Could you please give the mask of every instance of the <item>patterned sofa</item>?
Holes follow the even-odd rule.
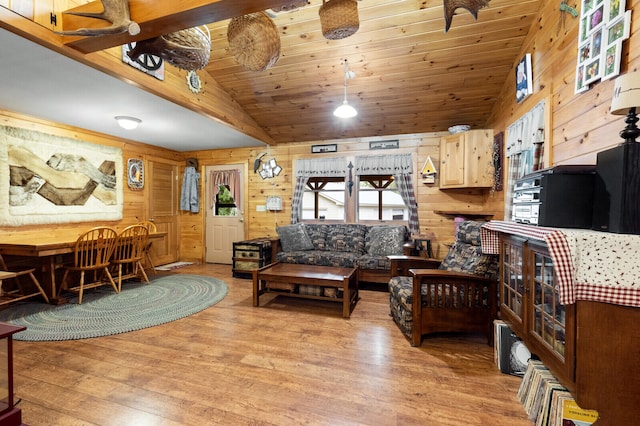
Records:
[[[481,333],[486,335],[489,344],[493,344],[493,321],[497,316],[497,306],[498,302],[497,285],[499,270],[498,255],[482,253],[480,233],[483,222],[473,221],[464,221],[459,226],[454,243],[441,263],[435,260],[408,256],[394,256],[391,265],[393,278],[389,281],[390,313],[395,322],[410,341],[413,346],[420,346],[424,334],[447,332]],[[418,293],[422,296],[416,299],[413,295]]]
[[[358,278],[360,282],[371,282],[387,284],[390,276],[390,261],[388,255],[405,255],[414,246],[410,242],[410,234],[405,226],[397,225],[328,224],[298,224],[283,226],[277,229],[279,239],[272,242],[273,257],[277,262],[325,266],[358,267]]]

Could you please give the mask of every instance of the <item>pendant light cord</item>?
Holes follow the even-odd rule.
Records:
[[[348,65],[347,59],[345,59],[344,62],[344,102],[348,101],[347,100],[347,93]]]

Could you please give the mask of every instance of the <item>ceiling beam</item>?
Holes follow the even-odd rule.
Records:
[[[122,45],[129,42],[148,39],[181,30],[224,20],[238,16],[290,4],[292,0],[185,0],[181,1],[169,0],[157,0],[152,2],[143,0],[129,0],[131,19],[140,25],[141,33],[134,37],[125,32],[120,34],[82,37],[72,36],[63,36],[64,45],[86,54]],[[107,21],[62,13],[63,31],[71,31],[81,28],[98,28],[110,25]],[[101,12],[103,8],[101,1],[94,1],[69,10],[76,12]]]

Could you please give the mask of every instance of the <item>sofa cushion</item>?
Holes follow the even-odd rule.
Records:
[[[312,243],[315,250],[327,250],[326,240],[328,225],[326,224],[305,224],[305,229]]]
[[[373,256],[368,254],[364,254],[357,259],[357,265],[360,269],[365,270],[373,270],[390,271],[390,259],[386,256]]]
[[[299,223],[278,227],[276,229],[278,236],[279,236],[283,251],[313,250],[314,246],[306,232],[304,224]]]
[[[438,269],[440,269],[458,272],[463,272],[495,280],[498,279],[499,266],[498,255],[488,254],[483,253],[480,246],[466,244],[459,242],[455,242],[444,259]]]
[[[327,250],[339,252],[348,252],[358,254],[360,255],[365,253],[365,241],[367,229],[367,225],[355,224],[336,224],[328,227],[327,238],[326,236]]]
[[[276,254],[276,260],[282,263],[302,264],[320,266],[329,266],[351,268],[356,267],[358,258],[362,255],[359,254],[346,252],[335,252],[319,250],[312,250],[310,251],[298,251],[280,252]]]
[[[369,255],[376,256],[399,255],[403,254],[403,246],[405,239],[405,234],[406,230],[405,226],[399,225],[401,226],[373,226],[369,228],[365,242],[365,247],[366,251]]]

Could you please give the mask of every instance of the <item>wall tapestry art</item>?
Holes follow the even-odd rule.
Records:
[[[84,142],[34,131],[0,125],[0,225],[15,226],[38,224],[81,222],[101,220],[121,220],[123,212],[123,162],[121,149]]]

